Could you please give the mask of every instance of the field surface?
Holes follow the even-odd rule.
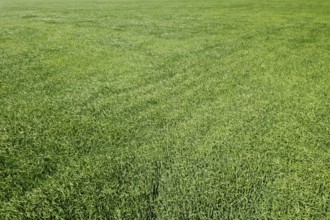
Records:
[[[330,219],[330,0],[102,0],[0,0],[0,219],[286,219]]]

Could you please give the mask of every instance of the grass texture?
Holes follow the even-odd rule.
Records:
[[[330,1],[323,0],[122,0],[0,0],[0,219],[319,219],[330,219]]]

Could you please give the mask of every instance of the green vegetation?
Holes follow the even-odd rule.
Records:
[[[330,219],[330,0],[155,0],[0,0],[0,219],[267,219]]]

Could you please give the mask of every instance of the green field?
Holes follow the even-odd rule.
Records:
[[[330,219],[330,0],[0,0],[0,219],[319,219]]]

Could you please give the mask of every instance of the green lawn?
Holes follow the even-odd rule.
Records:
[[[0,219],[286,219],[330,219],[330,0],[0,0]]]

